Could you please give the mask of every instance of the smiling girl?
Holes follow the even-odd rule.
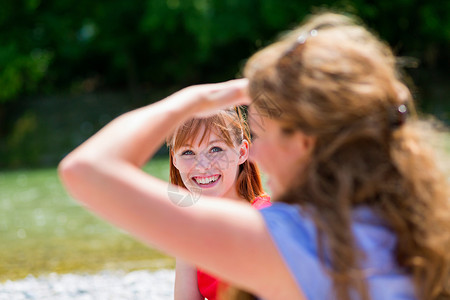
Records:
[[[192,119],[179,126],[173,134],[166,141],[170,151],[170,179],[171,183],[188,189],[195,196],[187,199],[195,201],[198,196],[223,197],[250,204],[256,208],[262,208],[270,206],[269,197],[264,194],[258,169],[256,165],[248,160],[250,141],[247,124],[239,108],[234,109],[225,109],[210,117]],[[193,300],[206,298],[210,300],[215,300],[219,290],[224,289],[226,285],[220,282],[214,277],[177,258],[176,267],[175,300],[182,299]],[[182,206],[194,205],[193,201],[178,203]]]

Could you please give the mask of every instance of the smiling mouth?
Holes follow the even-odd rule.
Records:
[[[212,184],[218,181],[221,176],[222,175],[215,174],[217,175],[205,176],[196,176],[192,177],[193,181],[194,181],[200,186],[207,186]]]

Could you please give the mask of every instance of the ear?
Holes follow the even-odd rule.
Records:
[[[170,155],[172,158],[172,162],[176,169],[177,168],[178,170],[176,157],[174,154],[174,153],[172,149],[170,149]]]
[[[305,162],[309,160],[315,147],[316,137],[314,136],[307,135],[302,132],[297,130],[294,134],[294,138],[291,141],[290,145],[292,146],[290,150],[292,155],[296,158],[296,160],[301,162]]]
[[[249,142],[245,139],[243,139],[239,148],[239,156],[238,163],[239,165],[245,163],[243,162],[247,161],[249,154]]]

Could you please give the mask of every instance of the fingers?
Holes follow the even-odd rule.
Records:
[[[216,84],[216,88],[205,95],[208,101],[210,106],[217,106],[214,108],[221,108],[229,106],[242,105],[249,104],[251,100],[248,95],[248,79],[238,79]]]
[[[206,84],[191,86],[180,91],[169,97],[175,105],[179,105],[179,104],[187,106],[194,112],[194,117],[206,117],[214,114],[218,112],[218,110],[240,105],[248,105],[251,101],[248,92],[248,79],[237,79],[224,82],[212,84]]]
[[[235,95],[236,103],[233,105],[246,105],[250,104],[251,100],[248,93],[248,83],[249,85],[248,79],[244,78],[242,79],[233,80],[232,83],[235,86],[237,94]]]

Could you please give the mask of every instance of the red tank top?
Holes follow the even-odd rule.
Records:
[[[219,285],[221,289],[227,287],[227,283],[221,282],[216,278],[208,274],[197,268],[197,275],[198,287],[201,295],[209,300],[216,300],[217,295],[219,287]],[[257,208],[255,209],[260,209],[271,206],[270,198],[268,195],[264,195],[255,198],[251,203],[252,207]]]

